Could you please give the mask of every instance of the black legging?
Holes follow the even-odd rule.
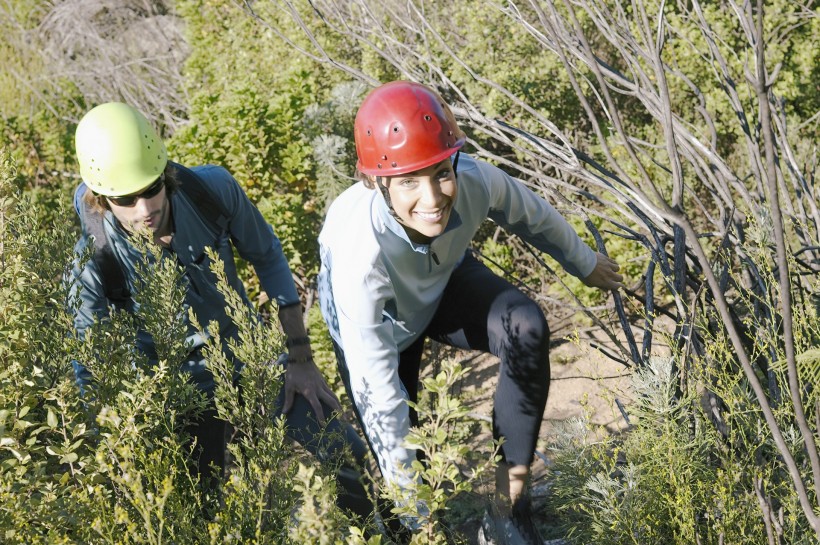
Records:
[[[529,465],[532,461],[548,394],[550,378],[549,357],[549,328],[540,307],[510,283],[495,274],[468,251],[463,261],[454,271],[445,289],[437,311],[423,335],[400,354],[399,377],[411,401],[417,401],[422,350],[426,337],[456,347],[492,353],[500,359],[499,378],[494,399],[493,432],[495,438],[505,438],[501,450],[502,459],[512,465]],[[351,399],[349,379],[342,351],[335,345],[341,375]],[[417,416],[411,408],[410,417],[413,425],[417,425]]]

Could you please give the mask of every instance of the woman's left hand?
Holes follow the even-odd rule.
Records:
[[[595,287],[604,290],[616,290],[624,287],[623,283],[623,275],[619,274],[620,267],[616,261],[601,253],[596,253],[597,261],[595,268],[586,278],[582,279],[583,283],[590,287]]]

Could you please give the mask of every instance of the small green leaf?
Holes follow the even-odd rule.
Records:
[[[58,425],[58,420],[57,416],[54,411],[50,408],[48,410],[47,418],[47,422],[48,426],[52,428],[52,429],[57,427]]]
[[[70,452],[64,456],[60,459],[60,463],[71,463],[75,462],[78,458],[78,454],[74,452]]]

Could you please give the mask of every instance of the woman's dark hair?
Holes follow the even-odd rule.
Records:
[[[179,187],[180,183],[177,172],[177,168],[172,163],[168,162],[163,172],[164,178],[164,183],[167,196],[170,196]],[[83,202],[93,209],[101,213],[110,210],[109,202],[104,195],[101,195],[89,190],[83,196]]]
[[[361,181],[368,189],[372,189],[376,188],[376,185],[372,179],[367,175],[363,173],[357,169],[354,175],[354,177],[357,181]]]

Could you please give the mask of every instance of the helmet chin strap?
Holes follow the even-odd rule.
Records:
[[[460,155],[460,149],[456,152],[455,157],[452,162],[454,176],[457,180],[457,167]]]
[[[398,220],[399,218],[394,209],[392,203],[387,187],[384,185],[382,176],[376,176],[376,183],[386,203],[391,215]],[[457,179],[457,167],[460,155],[460,149],[455,153],[455,157],[452,162],[453,172],[454,177]]]

